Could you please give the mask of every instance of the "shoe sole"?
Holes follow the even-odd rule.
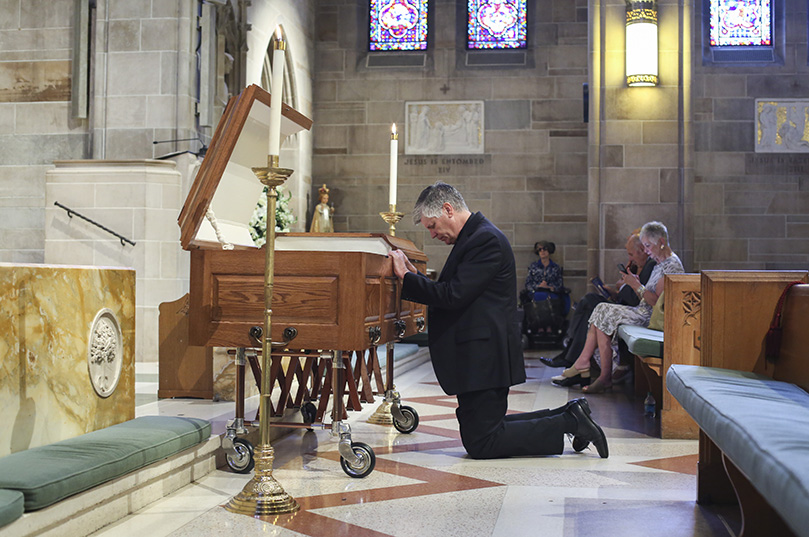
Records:
[[[598,445],[594,444],[598,453],[600,457],[605,459],[609,457],[609,451],[606,436],[601,428],[598,424],[593,421],[593,423],[599,432],[601,436],[604,440],[604,452],[602,455],[601,449],[599,449]]]

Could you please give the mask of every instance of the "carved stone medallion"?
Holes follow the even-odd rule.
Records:
[[[123,361],[123,350],[120,326],[115,316],[111,310],[104,308],[97,313],[91,328],[88,347],[88,369],[92,385],[98,395],[105,398],[110,396],[116,388],[120,377]]]

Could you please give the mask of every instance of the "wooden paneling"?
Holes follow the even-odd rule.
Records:
[[[292,348],[313,349],[365,350],[371,345],[367,329],[378,325],[382,332],[381,344],[397,338],[394,323],[398,318],[406,322],[406,336],[417,332],[414,316],[424,316],[424,307],[398,306],[400,294],[398,279],[393,276],[392,259],[387,256],[362,252],[304,251],[276,251],[275,256],[275,273],[273,287],[272,322],[273,341],[282,341],[284,328],[294,327],[299,333],[291,344]],[[190,333],[193,344],[203,346],[230,346],[253,347],[261,345],[249,335],[251,327],[264,325],[264,251],[259,249],[227,250],[196,249],[191,251],[191,284]],[[417,250],[411,249],[414,264],[424,266],[427,259]],[[413,245],[400,239],[398,245]]]
[[[699,427],[666,388],[666,374],[671,364],[681,364],[700,365],[699,336],[701,312],[700,285],[700,274],[671,274],[665,276],[664,285],[665,314],[664,329],[664,349],[661,375],[663,384],[661,408],[661,438],[698,438]]]
[[[213,348],[189,345],[189,296],[186,295],[176,301],[163,303],[159,307],[159,381],[158,398],[185,397],[195,397],[209,399],[213,397]]]
[[[764,359],[764,338],[769,326],[775,306],[785,285],[793,281],[807,282],[807,271],[703,271],[701,283],[702,295],[701,365],[768,374]]]
[[[782,313],[782,343],[779,357],[776,361],[772,378],[796,384],[805,390],[809,392],[809,285],[799,285],[791,288],[787,296]]]
[[[384,294],[382,290],[383,282],[381,278],[377,277],[368,277],[365,281],[365,324],[379,323],[381,320],[381,312],[385,310],[382,304],[382,298]]]

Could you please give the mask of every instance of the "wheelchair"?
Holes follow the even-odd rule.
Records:
[[[549,289],[540,289],[532,293],[524,289],[520,294],[520,306],[523,312],[522,323],[522,338],[523,348],[559,348],[563,346],[569,322],[567,317],[571,308],[570,289],[564,288],[555,293]]]

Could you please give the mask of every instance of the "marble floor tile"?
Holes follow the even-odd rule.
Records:
[[[568,444],[563,455],[475,461],[467,457],[459,438],[454,397],[445,396],[438,385],[428,362],[396,378],[396,384],[404,403],[417,409],[421,422],[413,434],[399,434],[394,428],[366,423],[378,404],[364,405],[361,411],[348,413],[353,439],[371,445],[377,457],[374,472],[362,479],[352,479],[341,470],[336,440],[327,429],[298,429],[273,443],[275,451],[274,477],[302,507],[297,513],[266,521],[227,512],[222,506],[243,488],[251,476],[220,469],[94,535],[108,537],[136,535],[183,537],[230,535],[393,537],[439,537],[494,536],[498,537],[641,536],[651,535],[709,537],[732,536],[734,512],[708,512],[695,504],[697,441],[659,439],[659,420],[643,417],[642,401],[635,399],[627,388],[588,398],[594,419],[603,427],[610,443],[610,458],[601,460],[592,448],[576,454]],[[559,371],[544,367],[530,351],[526,356],[529,380],[511,391],[509,411],[523,411],[560,406],[582,392],[554,386],[548,380]],[[222,428],[234,411],[233,403],[187,400],[151,401],[138,406],[137,415],[153,413],[205,417]],[[139,370],[138,390],[152,391],[156,369],[148,367]]]

